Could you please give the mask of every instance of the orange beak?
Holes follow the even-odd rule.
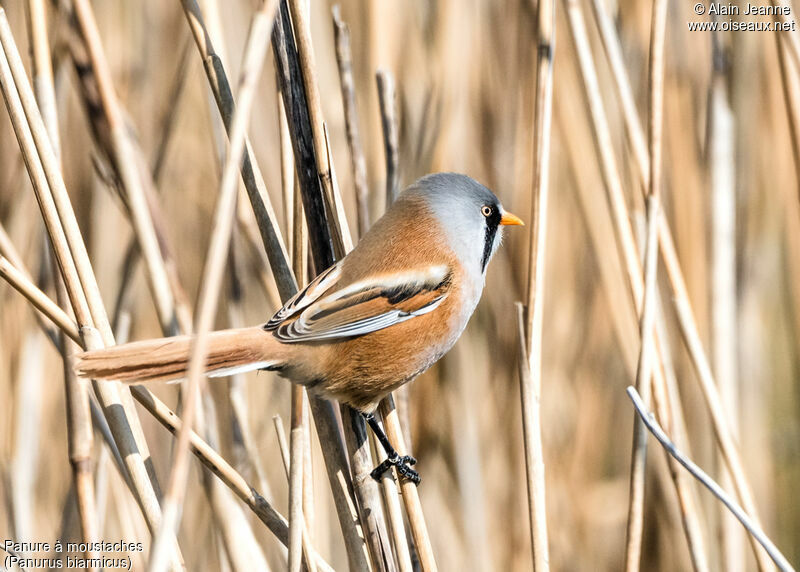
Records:
[[[517,216],[512,213],[508,212],[504,212],[500,220],[500,225],[519,225],[524,226],[524,222]]]

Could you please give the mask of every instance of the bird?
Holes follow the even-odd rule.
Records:
[[[488,264],[501,243],[504,226],[525,224],[519,217],[505,210],[494,193],[470,177],[455,173],[436,173],[422,177],[404,190],[347,255],[319,274],[262,325],[211,332],[205,370],[208,377],[220,377],[253,370],[269,370],[305,387],[312,394],[344,403],[363,415],[388,456],[371,474],[376,479],[392,466],[403,476],[418,484],[420,479],[411,456],[399,456],[373,414],[381,400],[392,391],[417,377],[450,350],[463,332],[482,295]],[[75,369],[80,376],[93,379],[111,379],[133,384],[157,381],[176,381],[186,376],[192,337],[185,335],[128,343],[78,354]]]

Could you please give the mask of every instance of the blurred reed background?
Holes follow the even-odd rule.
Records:
[[[702,343],[723,394],[763,528],[792,562],[800,561],[800,387],[795,381],[800,361],[800,220],[797,153],[787,104],[797,100],[797,63],[779,34],[688,32],[686,21],[703,21],[686,2],[669,2],[666,23],[662,199]],[[598,28],[598,18],[609,18],[612,43],[618,43],[640,124],[647,126],[648,66],[652,3],[641,1],[556,1],[555,54],[543,328],[541,405],[550,559],[554,570],[619,570],[624,564],[634,411],[624,389],[634,383],[640,345],[636,315],[617,242],[581,67],[574,37],[587,42],[610,132],[604,148],[613,154],[639,252],[644,252],[646,213],[641,191],[642,165],[626,128],[625,108]],[[400,188],[431,171],[466,172],[494,190],[508,209],[527,219],[531,211],[537,28],[535,2],[478,0],[400,1],[340,0],[342,20],[349,25],[359,136],[366,162],[369,221],[385,210],[387,174],[376,72],[386,70],[395,82]],[[441,570],[530,570],[531,555],[518,370],[518,343],[514,302],[526,297],[529,231],[510,232],[488,273],[483,300],[460,342],[439,364],[412,384],[399,406],[423,480],[418,490],[436,560]],[[198,298],[225,153],[219,116],[181,2],[94,2],[95,18],[123,115],[152,173],[157,191],[145,189],[158,231],[170,240],[169,279],[184,286],[183,312]],[[160,337],[163,332],[143,263],[124,270],[134,230],[114,148],[106,109],[80,55],[84,50],[68,0],[49,2],[3,2],[25,66],[31,73],[31,31],[45,6],[64,179],[118,340]],[[0,304],[0,540],[79,541],[82,536],[70,463],[62,360],[27,301],[2,281]],[[289,515],[288,486],[273,417],[289,432],[291,386],[269,372],[208,384],[209,401],[197,428],[216,423],[214,447],[284,515]],[[193,457],[177,539],[187,570],[285,569],[287,551],[247,507],[208,484],[215,479]],[[0,112],[0,223],[21,257],[16,261],[51,299],[57,299],[51,255],[37,203],[8,115]],[[658,270],[660,289],[659,331],[667,375],[677,380],[686,428],[681,447],[729,490],[698,378],[677,324],[672,291],[662,265]],[[266,260],[243,192],[234,236],[229,265],[214,327],[259,324],[275,312],[280,299]],[[322,112],[329,132],[332,161],[354,241],[359,229],[330,2],[310,0],[310,26]],[[648,570],[679,570],[693,567],[664,453],[649,440],[641,567]],[[152,543],[146,521],[99,432],[90,451],[99,539],[144,542],[145,553],[132,555],[135,569],[145,569]],[[285,239],[290,237],[282,171],[281,122],[274,59],[270,48],[255,93],[248,134]],[[710,570],[751,570],[757,562],[737,522],[727,529],[719,502],[689,480]],[[307,541],[336,570],[350,566],[316,434],[312,442],[313,503],[306,497]],[[203,0],[199,3],[235,92],[254,2]],[[175,441],[145,409],[136,405],[157,478],[166,490]],[[174,409],[178,406],[178,386],[159,385],[149,388]]]

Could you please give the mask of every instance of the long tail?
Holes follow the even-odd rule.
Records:
[[[75,369],[81,377],[96,379],[113,379],[129,383],[176,380],[185,377],[191,348],[192,336],[178,336],[169,338],[140,341],[78,354]],[[281,367],[287,348],[259,326],[247,328],[225,330],[211,333],[209,337],[209,349],[206,362],[206,372],[212,377],[259,369]]]

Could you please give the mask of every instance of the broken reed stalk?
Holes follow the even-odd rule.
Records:
[[[518,317],[520,394],[521,399],[530,535],[534,571],[541,572],[549,571],[549,557],[545,489],[545,469],[541,430],[541,413],[542,339],[547,227],[547,214],[549,193],[550,149],[552,118],[553,74],[555,47],[555,0],[540,0],[537,6],[537,55],[534,94],[533,133],[533,176],[531,192],[531,229],[528,266],[527,291],[524,312],[521,304],[517,304]]]
[[[379,69],[376,73],[376,80],[379,98],[380,111],[385,153],[386,183],[386,209],[393,203],[399,190],[399,133],[396,109],[396,92],[394,79],[391,73]]]
[[[636,314],[642,313],[644,282],[641,262],[628,215],[619,171],[613,151],[613,143],[600,92],[599,83],[587,35],[581,7],[576,0],[564,0],[570,29],[576,51],[585,95],[591,118],[595,150],[598,156],[607,198],[613,217],[613,229]],[[681,507],[681,517],[694,568],[700,570],[707,570],[707,560],[698,518],[691,489],[688,482],[682,478],[680,471],[672,470],[673,480]],[[663,347],[657,334],[654,341],[657,352],[657,360],[653,378],[656,394],[667,395]],[[656,399],[657,403],[663,404],[664,408],[659,407],[659,413],[670,414],[665,401]],[[659,238],[661,241],[661,228],[665,225],[663,214],[659,219]],[[648,186],[643,187],[646,194],[649,189],[649,167],[645,170]],[[679,421],[682,417],[676,410],[675,418]],[[640,131],[638,140],[644,141],[644,137]],[[665,416],[662,421],[670,421]]]
[[[791,572],[795,570],[785,557],[764,532],[756,520],[751,516],[707,474],[678,449],[655,420],[653,416],[647,409],[635,388],[628,386],[627,392],[639,416],[653,435],[670,455],[676,459],[685,469],[709,490],[725,505],[742,524],[750,534],[763,548],[778,568],[783,572]]]
[[[158,572],[166,566],[166,551],[168,539],[177,529],[188,475],[189,459],[190,432],[195,412],[201,400],[204,365],[208,350],[208,334],[212,330],[225,269],[236,208],[239,171],[245,145],[245,134],[254,97],[256,83],[260,75],[268,44],[267,40],[277,8],[278,0],[265,0],[253,17],[244,54],[238,107],[233,116],[230,133],[230,147],[223,172],[210,240],[197,305],[197,317],[187,371],[188,385],[185,395],[182,429],[178,433],[177,443],[163,506],[164,516],[150,555],[149,569]]]
[[[83,339],[83,347],[94,350],[115,343],[94,275],[61,174],[57,159],[54,154],[3,9],[0,8],[0,83],[9,113],[51,241]],[[99,396],[115,440],[123,458],[140,507],[151,530],[156,529],[161,518],[156,481],[145,461],[149,462],[149,452],[128,390],[112,383],[95,384],[95,391]],[[172,568],[180,568],[182,559],[175,543]]]
[[[332,7],[337,64],[339,75],[345,121],[346,136],[350,153],[352,173],[356,199],[358,235],[362,236],[368,231],[370,218],[368,198],[369,193],[367,179],[366,161],[360,139],[354,80],[352,66],[352,57],[350,43],[350,33],[347,24],[341,19],[341,7],[337,4]]]
[[[734,487],[744,508],[754,518],[758,518],[754,500],[743,467],[741,459],[730,429],[720,395],[707,357],[702,345],[688,295],[686,284],[681,270],[671,232],[666,217],[662,212],[659,222],[659,242],[661,255],[673,294],[672,298],[674,303],[680,332],[688,351],[710,415],[714,432],[727,468],[732,476]],[[637,114],[634,109],[624,115],[626,133],[631,141],[643,139],[643,131]],[[649,186],[649,157],[636,155],[641,193],[646,196]],[[625,91],[632,92],[626,73],[614,76],[617,93]],[[751,537],[751,545],[761,568],[768,565],[764,552]],[[604,37],[604,44],[619,43],[615,35]],[[596,3],[596,10],[604,10],[600,3]],[[598,99],[597,107],[602,111],[602,105]],[[580,10],[576,3],[575,12]]]
[[[649,192],[647,198],[647,230],[644,248],[645,255],[644,270],[644,289],[640,322],[640,332],[641,346],[637,369],[636,386],[641,393],[645,404],[649,409],[651,388],[654,323],[657,298],[657,267],[658,257],[657,226],[661,188],[664,76],[664,49],[668,0],[654,0],[651,18],[649,66],[649,117],[648,146],[650,161]],[[640,566],[644,510],[647,446],[645,427],[636,416],[634,423],[626,549],[626,572],[638,572]]]

